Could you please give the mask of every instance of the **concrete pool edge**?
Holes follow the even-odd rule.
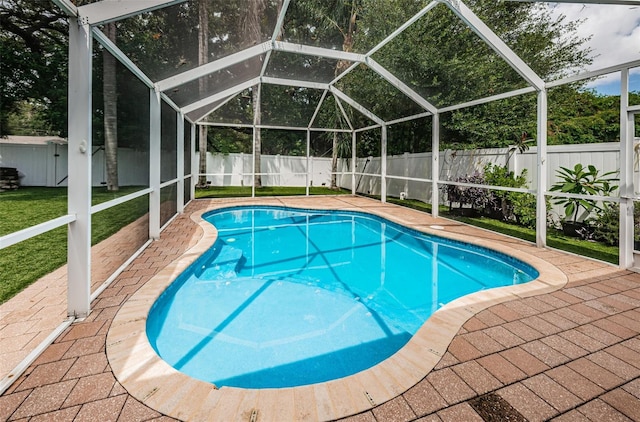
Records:
[[[442,230],[434,230],[425,225],[412,223],[400,214],[411,214],[412,218],[424,214],[393,205],[372,201],[363,207],[345,200],[340,208],[331,208],[322,200],[313,204],[296,199],[247,200],[242,201],[211,203],[211,207],[191,214],[191,219],[199,225],[202,235],[197,244],[162,270],[133,295],[122,307],[114,319],[107,336],[107,356],[115,376],[129,393],[148,406],[164,414],[183,420],[219,419],[224,420],[250,419],[254,413],[261,420],[327,420],[341,418],[368,410],[401,394],[424,378],[441,359],[455,335],[467,320],[482,310],[502,302],[550,292],[563,287],[567,281],[566,275],[553,265],[522,250],[510,248],[506,243],[474,238]],[[224,387],[218,390],[208,383],[196,380],[175,370],[158,357],[146,338],[146,318],[151,306],[168,285],[189,265],[215,241],[217,233],[214,227],[200,218],[202,214],[214,209],[238,205],[274,205],[275,201],[280,207],[355,210],[379,216],[420,231],[490,248],[517,258],[535,267],[541,273],[537,279],[525,284],[487,290],[460,298],[446,305],[432,315],[406,345],[394,355],[374,367],[354,375],[324,383],[292,388],[254,390]]]

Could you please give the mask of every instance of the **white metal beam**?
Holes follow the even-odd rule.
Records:
[[[92,36],[112,55],[148,87],[152,88],[154,85],[150,78],[140,69],[98,28],[92,28]]]
[[[195,187],[197,179],[198,169],[198,163],[196,159],[196,125],[191,123],[190,139],[190,143],[191,165],[190,174],[191,172],[190,183],[190,196],[191,200],[195,199]]]
[[[536,243],[538,247],[546,247],[547,223],[547,216],[546,199],[545,195],[547,188],[548,171],[547,158],[547,106],[548,100],[547,95],[547,91],[544,89],[538,92],[537,109],[537,170],[536,193]]]
[[[400,123],[418,119],[426,117],[431,116],[434,114],[429,112],[428,112],[424,112],[418,114],[396,119],[386,122],[388,127],[389,126]]]
[[[350,120],[347,115],[341,102],[338,98],[334,97],[337,104],[350,129],[353,131],[353,126],[350,121]]]
[[[515,70],[527,81],[539,91],[544,89],[545,85],[544,81],[516,54],[474,13],[460,0],[438,0],[446,5],[464,22],[475,32],[499,55]]]
[[[432,216],[436,218],[439,216],[439,184],[438,184],[440,176],[439,158],[440,150],[440,114],[434,113],[432,119],[432,160],[431,158],[432,166],[432,183],[431,181],[432,193],[431,200]]]
[[[329,85],[325,83],[321,83],[308,81],[288,79],[272,77],[262,77],[260,82],[267,84],[276,85],[297,87],[306,88],[312,89],[325,90],[329,89]]]
[[[381,187],[381,202],[386,203],[387,201],[387,137],[387,125],[383,123],[381,130]]]
[[[221,101],[211,109],[201,116],[194,119],[194,122],[198,122],[210,115],[212,113],[219,109],[233,99],[237,97],[240,93],[241,92],[239,92]]]
[[[68,104],[68,213],[77,218],[69,224],[67,256],[68,272],[67,305],[68,316],[79,317],[87,317],[90,311],[91,269],[91,200],[92,162],[91,155],[92,133],[92,40],[90,26],[81,24],[77,18],[70,18],[69,27],[69,81]]]
[[[271,50],[271,42],[266,42],[251,47],[241,51],[219,59],[167,78],[156,83],[156,88],[160,91],[166,91],[215,72],[229,67],[265,53]]]
[[[382,48],[410,26],[439,4],[437,1],[433,1],[426,6],[398,28],[383,40],[371,49],[365,56],[369,57],[376,52]]]
[[[633,167],[634,155],[633,151],[634,137],[634,115],[628,111],[629,107],[629,69],[623,69],[621,76],[620,117],[620,183],[619,236],[619,266],[624,269],[633,267],[633,255],[634,243],[633,245],[634,233],[634,203],[632,199],[634,195],[633,176]]]
[[[181,113],[176,113],[176,135],[177,139],[176,162],[177,176],[178,178],[176,199],[177,213],[182,215],[184,212],[184,200],[185,196],[184,185],[184,175],[185,171],[184,166],[184,147],[185,143],[184,128],[184,115]]]
[[[537,90],[533,87],[527,87],[516,90],[483,98],[451,106],[445,107],[438,110],[439,113],[443,113],[461,109],[491,102],[512,97],[534,92]]]
[[[640,60],[636,60],[604,68],[586,72],[579,73],[556,81],[547,82],[546,87],[548,88],[562,85],[587,79],[595,78],[596,77],[601,76],[631,68],[640,67]]]
[[[283,27],[285,17],[290,3],[290,0],[284,0],[282,5],[281,10],[276,23],[271,39],[277,41],[282,30],[282,25]]]
[[[273,41],[273,50],[310,56],[323,57],[338,60],[342,60],[356,62],[365,62],[366,56],[362,54],[355,53],[312,46],[280,41]]]
[[[311,118],[309,122],[308,127],[311,128],[320,110],[328,92],[328,90],[324,90],[322,95]]]
[[[335,87],[333,85],[329,88],[333,95],[342,100],[371,120],[379,124],[379,125],[383,125],[384,123],[383,119],[374,114],[363,106],[357,102]]]
[[[404,94],[423,108],[433,114],[437,112],[437,108],[424,98],[409,87],[403,82],[392,74],[386,69],[371,58],[369,58],[366,63],[371,69],[402,92]]]
[[[66,14],[71,17],[77,17],[78,15],[78,8],[69,0],[52,0],[54,4],[55,4]]]
[[[640,0],[553,0],[554,3],[567,3],[590,4],[602,4],[619,5],[640,6]],[[521,2],[538,2],[541,0],[508,0],[506,1]]]
[[[156,240],[160,238],[161,225],[160,218],[160,206],[161,202],[160,198],[161,168],[161,102],[160,93],[154,89],[150,89],[150,103],[149,116],[150,130],[149,135],[150,139],[149,168],[149,185],[152,191],[149,196],[149,238]]]
[[[224,99],[228,97],[236,94],[255,85],[260,83],[260,78],[256,77],[225,90],[190,104],[182,108],[181,111],[186,114],[216,102]]]
[[[97,25],[122,19],[127,17],[181,3],[187,0],[139,0],[133,1],[111,0],[104,0],[97,2],[78,7],[78,13],[83,22],[92,25]]]

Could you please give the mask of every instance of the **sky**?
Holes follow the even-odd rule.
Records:
[[[569,21],[584,20],[577,29],[577,36],[586,37],[593,35],[587,44],[591,49],[594,57],[593,64],[586,70],[595,70],[618,64],[640,59],[640,6],[588,4],[576,3],[549,3],[548,7],[550,7],[554,15],[564,14]],[[604,94],[619,95],[620,84],[619,72],[593,81],[586,86]],[[640,67],[631,72],[630,81],[630,91],[640,91]]]

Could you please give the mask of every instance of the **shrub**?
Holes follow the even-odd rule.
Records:
[[[488,199],[486,189],[479,187],[465,186],[449,185],[445,185],[442,190],[446,195],[450,210],[453,208],[453,203],[457,203],[461,209],[465,205],[469,205],[471,209],[481,209],[486,206]],[[476,172],[472,175],[470,175],[459,177],[453,180],[454,182],[478,184],[485,184],[485,180],[481,173]]]

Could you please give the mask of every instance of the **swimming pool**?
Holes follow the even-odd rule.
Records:
[[[443,305],[461,296],[488,288],[522,283],[537,277],[537,270],[508,256],[475,246],[424,234],[398,225],[382,218],[354,212],[297,210],[273,207],[241,207],[214,211],[203,216],[218,229],[218,238],[213,246],[176,279],[154,304],[147,319],[147,335],[155,351],[173,367],[191,376],[222,386],[257,388],[298,386],[344,377],[370,367],[389,357],[404,345],[431,314]]]

